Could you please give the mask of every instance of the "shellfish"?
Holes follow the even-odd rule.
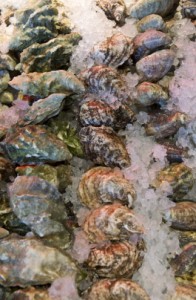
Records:
[[[86,172],[82,177],[79,184],[78,191],[81,202],[90,208],[95,208],[99,207],[102,203],[106,204],[116,201],[127,204],[131,207],[136,197],[136,193],[132,184],[127,180],[126,180],[121,172],[107,167],[95,167]]]
[[[149,29],[155,29],[161,31],[166,31],[166,25],[162,17],[158,15],[154,14],[152,14],[143,18],[139,21],[137,23],[137,28],[139,32],[144,32]]]
[[[126,7],[124,1],[125,0],[96,0],[97,6],[99,6],[105,13],[108,18],[109,19],[114,20],[117,24],[122,25],[124,24],[126,15],[127,15],[126,11]]]
[[[127,151],[125,146],[121,139],[111,128],[103,126],[99,127],[88,126],[81,129],[79,134],[81,143],[83,144],[84,151],[89,158],[94,162],[98,164],[102,164],[106,166],[111,166],[109,167],[116,166],[122,168],[126,167],[130,165],[130,158]]]
[[[196,1],[194,0],[181,0],[180,3],[181,13],[183,17],[193,19],[191,20],[195,20],[196,18]]]
[[[178,235],[179,237],[180,247],[182,247],[189,243],[193,243],[192,242],[196,243],[196,231],[179,231],[179,235]]]
[[[94,210],[87,216],[83,225],[84,232],[86,233],[88,237],[91,242],[97,242],[97,243],[108,240],[114,241],[115,240],[127,240],[133,235],[140,235],[144,233],[144,229],[140,221],[138,216],[131,210],[125,206],[117,203],[109,205],[105,205]]]
[[[167,159],[169,162],[170,163],[182,163],[184,158],[187,154],[185,150],[177,146],[176,145],[174,141],[170,140],[162,140],[158,142],[166,149],[167,155]]]
[[[176,290],[173,296],[172,296],[171,300],[195,300],[196,298],[196,287],[194,287],[194,286],[190,284],[191,285],[185,284],[187,285],[180,284],[178,286],[177,284]]]

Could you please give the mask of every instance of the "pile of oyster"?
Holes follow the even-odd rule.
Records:
[[[182,126],[188,126],[190,120],[189,116],[179,111],[173,111],[166,109],[169,98],[167,76],[172,76],[176,66],[175,55],[170,28],[175,13],[195,21],[196,1],[139,0],[128,8],[123,0],[97,0],[97,6],[103,10],[108,18],[115,21],[117,26],[123,26],[127,18],[136,18],[138,33],[133,39],[120,32],[116,33],[94,46],[88,54],[92,65],[76,75],[69,69],[72,55],[82,38],[81,34],[75,32],[65,5],[58,0],[30,0],[23,3],[20,8],[9,4],[0,14],[0,35],[4,47],[0,47],[0,152],[0,195],[0,299],[8,299],[77,300],[81,299],[92,300],[150,300],[150,295],[132,277],[142,265],[146,251],[145,239],[146,229],[140,214],[133,208],[138,199],[134,183],[126,178],[123,171],[133,163],[125,140],[121,133],[129,123],[134,125],[140,111],[147,113],[149,117],[144,126],[146,136],[152,136],[154,141],[165,148],[168,164],[163,170],[159,171],[151,186],[154,191],[166,183],[171,187],[170,200],[176,203],[163,216],[163,221],[174,230],[178,230],[181,252],[169,260],[177,281],[176,291],[170,296],[171,300],[191,300],[196,298],[195,278],[196,266],[196,202],[188,195],[194,184],[194,173],[183,161],[187,156],[187,150],[176,146],[175,135]],[[68,190],[73,187],[74,175],[73,165],[85,161],[85,172],[80,176],[77,191],[77,203],[68,200]],[[123,76],[130,71],[138,73],[139,83],[131,94]],[[87,249],[82,255],[82,244]]]

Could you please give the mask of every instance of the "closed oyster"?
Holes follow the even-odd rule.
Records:
[[[0,53],[0,69],[13,71],[15,69],[16,63],[15,59],[11,56],[12,55]]]
[[[7,89],[9,81],[10,81],[10,76],[8,71],[6,70],[0,70],[0,93],[4,92],[3,91]]]
[[[144,245],[142,241],[137,244],[138,245],[125,242],[118,242],[110,244],[106,244],[102,246],[92,248],[87,261],[87,266],[91,269],[101,277],[112,278],[119,278],[126,277],[130,278],[137,269],[142,265]]]
[[[191,18],[189,19],[195,20],[196,18],[196,1],[194,0],[180,0],[180,7],[182,16],[186,18]]]
[[[95,167],[86,172],[82,177],[79,184],[78,191],[81,202],[90,208],[95,208],[99,207],[103,203],[111,203],[117,201],[127,204],[131,207],[136,197],[136,193],[132,184],[127,180],[126,180],[121,172],[110,168],[104,167]]]
[[[195,300],[196,298],[196,287],[195,287],[190,284],[191,285],[185,284],[187,285],[180,284],[176,286],[176,289],[174,294],[172,295],[171,300]]]
[[[42,73],[33,72],[35,73],[24,74],[14,77],[9,83],[9,85],[18,90],[22,91],[24,95],[29,95],[43,98],[48,96],[54,93],[62,93],[67,96],[74,93],[81,93],[85,91],[84,85],[73,73],[62,70],[57,70],[59,71],[54,71]]]
[[[7,181],[9,181],[11,176],[14,176],[15,174],[14,168],[11,162],[7,159],[2,156],[0,156],[0,180]]]
[[[53,299],[49,297],[49,293],[47,289],[36,288],[32,287],[28,287],[28,288],[18,290],[13,293],[11,297],[12,300],[37,300],[35,299],[42,300],[51,300]]]
[[[121,139],[111,128],[103,126],[99,127],[88,126],[81,129],[80,132],[80,140],[83,146],[85,154],[94,162],[98,164],[102,164],[106,166],[111,166],[109,167],[116,166],[122,168],[126,167],[130,165],[130,159],[128,153],[124,144]]]
[[[137,22],[137,28],[139,32],[144,32],[149,29],[154,29],[160,31],[166,31],[166,25],[162,17],[158,15],[154,14],[151,14],[141,19],[141,20]]]
[[[124,1],[125,0],[96,0],[97,5],[103,10],[108,18],[109,19],[114,20],[117,24],[122,25],[124,24],[126,15],[126,7]]]
[[[165,49],[167,50],[161,50],[147,56],[143,58],[136,63],[136,69],[138,73],[143,81],[148,81],[155,82],[159,80],[167,74],[171,68],[174,61],[175,55],[173,51],[171,50]]]
[[[161,104],[165,104],[168,100],[168,94],[164,91],[160,85],[149,82],[144,82],[140,84],[136,87],[136,89],[135,102],[139,105],[144,106],[148,106],[152,105],[156,103]]]
[[[116,33],[102,42],[95,46],[92,50],[89,56],[93,59],[93,63],[96,65],[105,65],[110,66],[115,68],[121,65],[130,58],[130,57],[133,52],[133,46],[132,39],[129,37],[121,33]]]
[[[181,202],[176,204],[175,206],[170,208],[169,211],[166,212],[164,218],[171,223],[171,227],[175,229],[184,230],[188,230],[192,231],[196,230],[196,203],[192,202],[184,201],[186,202]]]
[[[97,243],[108,240],[114,241],[115,240],[128,240],[133,235],[140,235],[144,233],[144,229],[140,221],[138,216],[131,210],[125,206],[115,203],[114,204],[102,206],[94,210],[87,216],[83,225],[83,228],[88,237],[91,242],[95,242]]]
[[[90,300],[111,300],[115,299],[122,300],[128,299],[137,300],[150,300],[150,299],[145,290],[138,284],[137,283],[130,280],[122,279],[115,279],[111,280],[107,279],[103,279],[96,282],[92,285],[87,299]]]
[[[36,125],[31,125],[21,128],[13,128],[8,133],[5,140],[1,144],[7,156],[14,162],[21,165],[30,164],[42,163],[47,162],[55,162],[69,160],[73,157],[72,156],[68,149],[66,145],[54,135],[47,131],[44,127]]]
[[[186,158],[187,154],[185,150],[177,146],[176,145],[174,141],[165,139],[158,142],[166,149],[167,160],[171,163],[182,163],[184,158],[185,156]]]
[[[189,243],[193,243],[192,242],[196,243],[196,231],[179,231],[178,234],[180,245],[182,247]]]

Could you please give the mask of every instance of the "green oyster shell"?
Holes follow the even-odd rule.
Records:
[[[0,53],[0,69],[9,70],[13,71],[14,70],[16,65],[16,61],[11,55],[7,54]]]

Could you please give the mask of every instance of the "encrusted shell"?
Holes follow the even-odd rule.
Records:
[[[196,18],[196,1],[194,0],[181,0],[180,3],[181,13],[183,17],[193,19],[191,20],[195,20]]]
[[[93,59],[93,63],[96,65],[105,65],[110,66],[115,68],[121,65],[126,61],[127,61],[133,52],[133,46],[132,39],[129,37],[121,33],[116,33],[102,42],[96,45],[92,50],[89,56]]]
[[[148,81],[155,82],[159,80],[167,74],[171,68],[174,61],[175,55],[175,53],[171,50],[165,49],[167,50],[161,50],[147,56],[143,58],[136,63],[136,69],[138,73],[143,81],[145,80]]]
[[[150,299],[145,290],[138,284],[137,283],[130,280],[122,279],[112,279],[114,280],[107,279],[103,279],[96,282],[92,285],[87,299],[90,300],[111,300],[115,299],[122,300],[128,299],[137,300],[150,300]]]
[[[123,142],[119,136],[110,128],[105,126],[99,127],[87,126],[89,127],[83,127],[80,131],[80,140],[84,148],[84,150],[88,158],[90,158],[93,162],[107,166],[117,166],[121,168],[126,167],[130,165],[130,158]]]
[[[123,25],[125,20],[126,14],[126,7],[124,1],[125,0],[96,0],[97,5],[103,10],[108,18],[109,19],[114,20],[117,24],[122,25]]]
[[[149,29],[155,29],[161,31],[166,31],[166,25],[162,17],[158,15],[154,14],[152,14],[143,18],[139,21],[137,23],[137,28],[139,32],[144,32]]]
[[[144,233],[144,229],[138,216],[130,209],[118,203],[115,203],[110,205],[106,205],[93,210],[86,218],[84,223],[83,228],[88,237],[91,242],[97,242],[97,243],[108,240],[114,241],[115,240],[129,240],[132,235],[136,236]]]
[[[175,206],[170,208],[165,214],[165,219],[170,222],[171,222],[171,227],[181,230],[188,230],[192,231],[196,230],[196,203],[192,202],[184,201],[186,202],[180,202],[175,205]]]
[[[126,242],[118,242],[110,244],[106,244],[99,247],[92,248],[88,258],[87,264],[90,269],[97,273],[100,277],[113,278],[119,278],[126,277],[130,278],[133,274],[141,265],[143,259],[143,255],[144,245],[143,241],[140,241],[137,245]]]
[[[90,208],[96,208],[103,204],[111,203],[117,201],[127,204],[131,207],[136,197],[136,193],[133,186],[129,181],[125,179],[122,173],[118,170],[113,169],[106,167],[95,167],[86,172],[82,177],[80,181],[78,189],[80,200],[81,202]]]

